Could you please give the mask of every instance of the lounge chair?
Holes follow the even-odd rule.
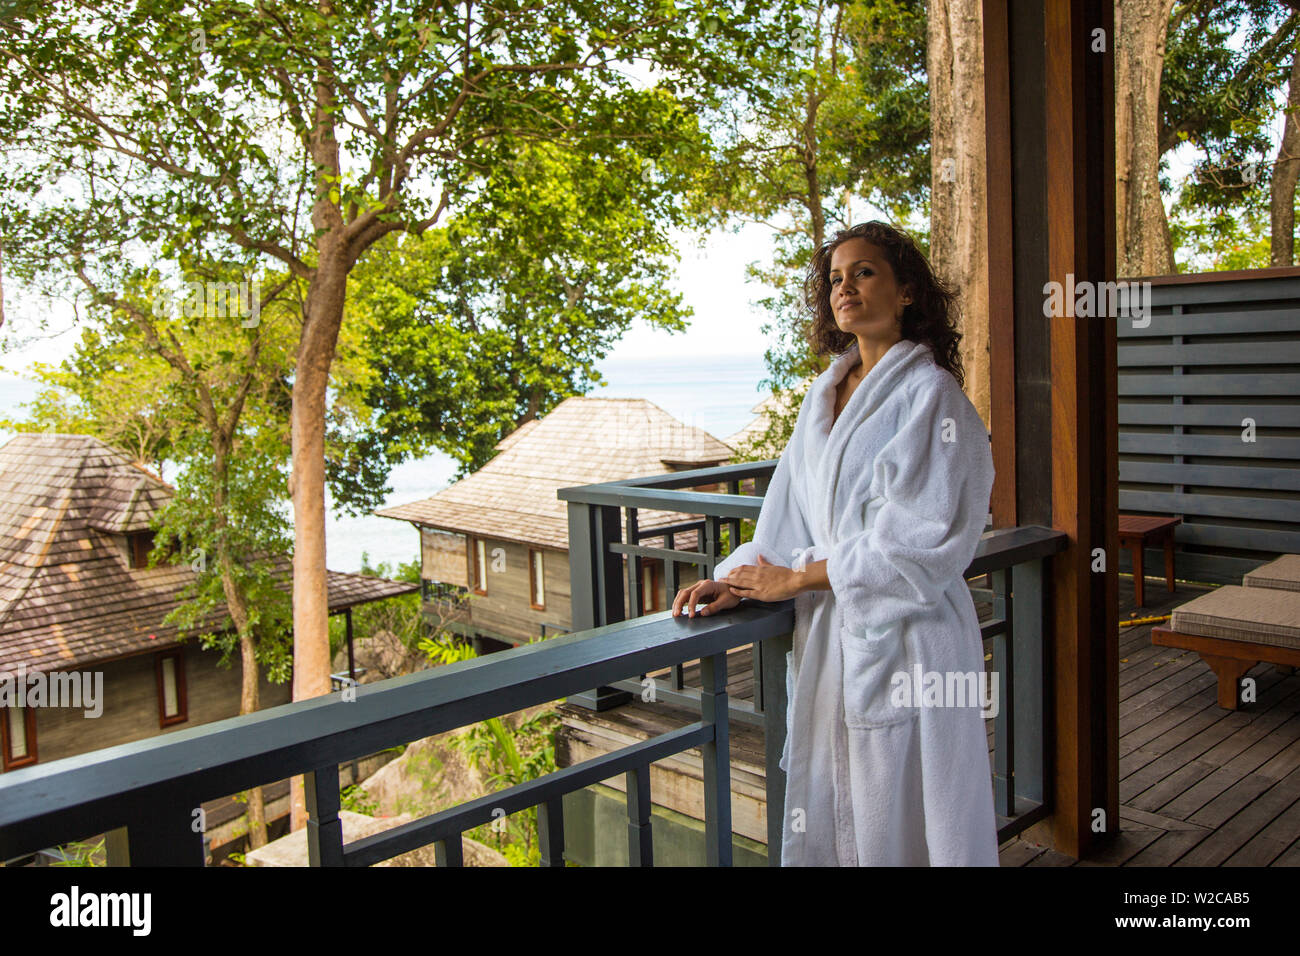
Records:
[[[1249,587],[1257,587],[1296,591],[1300,591],[1300,555],[1287,554],[1252,571],[1243,576],[1243,585]]]
[[[1291,667],[1300,666],[1300,576],[1290,586],[1264,586],[1261,582],[1278,580],[1293,567],[1292,561],[1280,568],[1273,562],[1247,574],[1247,586],[1227,585],[1202,595],[1174,610],[1168,627],[1154,627],[1151,641],[1157,645],[1181,648],[1198,652],[1215,673],[1218,680],[1218,704],[1226,709],[1236,710],[1240,702],[1240,680],[1256,663],[1264,662]],[[1300,561],[1294,565],[1300,571]]]

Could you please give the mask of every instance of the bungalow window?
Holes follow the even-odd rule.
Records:
[[[178,651],[160,653],[156,658],[156,666],[160,720],[160,727],[166,727],[188,720],[184,665],[182,653]]]
[[[0,748],[3,758],[3,769],[7,771],[37,762],[35,727],[35,715],[31,708],[14,705],[3,708],[0,723]]]
[[[475,593],[481,595],[487,595],[487,580],[486,543],[483,539],[473,538],[471,542],[470,561],[471,559],[470,578],[471,584]]]
[[[537,610],[545,610],[545,600],[543,551],[530,549],[529,553],[530,559],[530,607]]]
[[[155,532],[149,531],[128,534],[129,563],[131,568],[146,568],[148,564],[148,557],[155,544]]]
[[[662,588],[662,577],[663,565],[659,559],[644,559],[642,567],[641,600],[643,613],[651,613],[663,610],[660,595]]]

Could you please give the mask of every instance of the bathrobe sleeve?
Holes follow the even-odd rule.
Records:
[[[827,558],[827,576],[847,623],[857,627],[879,627],[909,615],[933,609],[945,589],[960,578],[973,557],[986,522],[993,479],[993,465],[987,432],[975,409],[942,369],[921,378],[900,420],[895,435],[878,451],[868,476],[863,476],[847,501],[835,503],[838,508],[862,509],[868,528],[834,543]]]
[[[791,567],[794,549],[811,547],[813,542],[794,487],[800,476],[795,471],[795,463],[801,443],[803,425],[808,399],[806,394],[791,438],[780,457],[766,491],[752,540],[740,544],[714,569],[713,580],[720,581],[736,567],[756,564],[759,553],[771,564]]]

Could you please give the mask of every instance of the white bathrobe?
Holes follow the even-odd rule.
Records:
[[[860,383],[832,428],[836,386],[859,360],[856,343],[813,382],[800,410],[795,429],[769,484],[752,540],[741,545],[714,569],[719,582],[735,567],[755,564],[759,552],[773,564],[794,567],[801,549],[809,563],[825,559],[831,589],[806,592],[796,598],[793,650],[788,657],[788,736],[780,766],[788,772],[782,848],[782,865],[998,865],[996,828],[985,726],[978,694],[964,706],[916,706],[899,695],[903,673],[916,688],[929,673],[983,676],[984,660],[977,615],[962,575],[972,559],[985,524],[994,474],[986,427],[951,375],[935,365],[929,346],[903,339],[891,347]]]

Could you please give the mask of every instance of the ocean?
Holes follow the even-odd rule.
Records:
[[[763,397],[757,386],[767,373],[762,354],[719,356],[713,349],[700,355],[685,353],[682,357],[610,358],[596,366],[608,383],[588,393],[591,397],[642,398],[652,402],[687,425],[699,426],[721,440],[745,426],[752,418],[751,410]],[[391,566],[419,559],[419,533],[411,524],[371,515],[355,517],[331,513],[327,531],[327,567],[337,571],[358,571],[364,554],[372,567],[387,561]],[[448,486],[455,471],[455,461],[440,453],[400,465],[392,471],[389,481],[392,490],[384,506],[408,503],[426,498]],[[21,417],[20,403],[32,401],[37,390],[33,382],[0,372],[0,417]],[[0,446],[14,435],[0,429]]]

